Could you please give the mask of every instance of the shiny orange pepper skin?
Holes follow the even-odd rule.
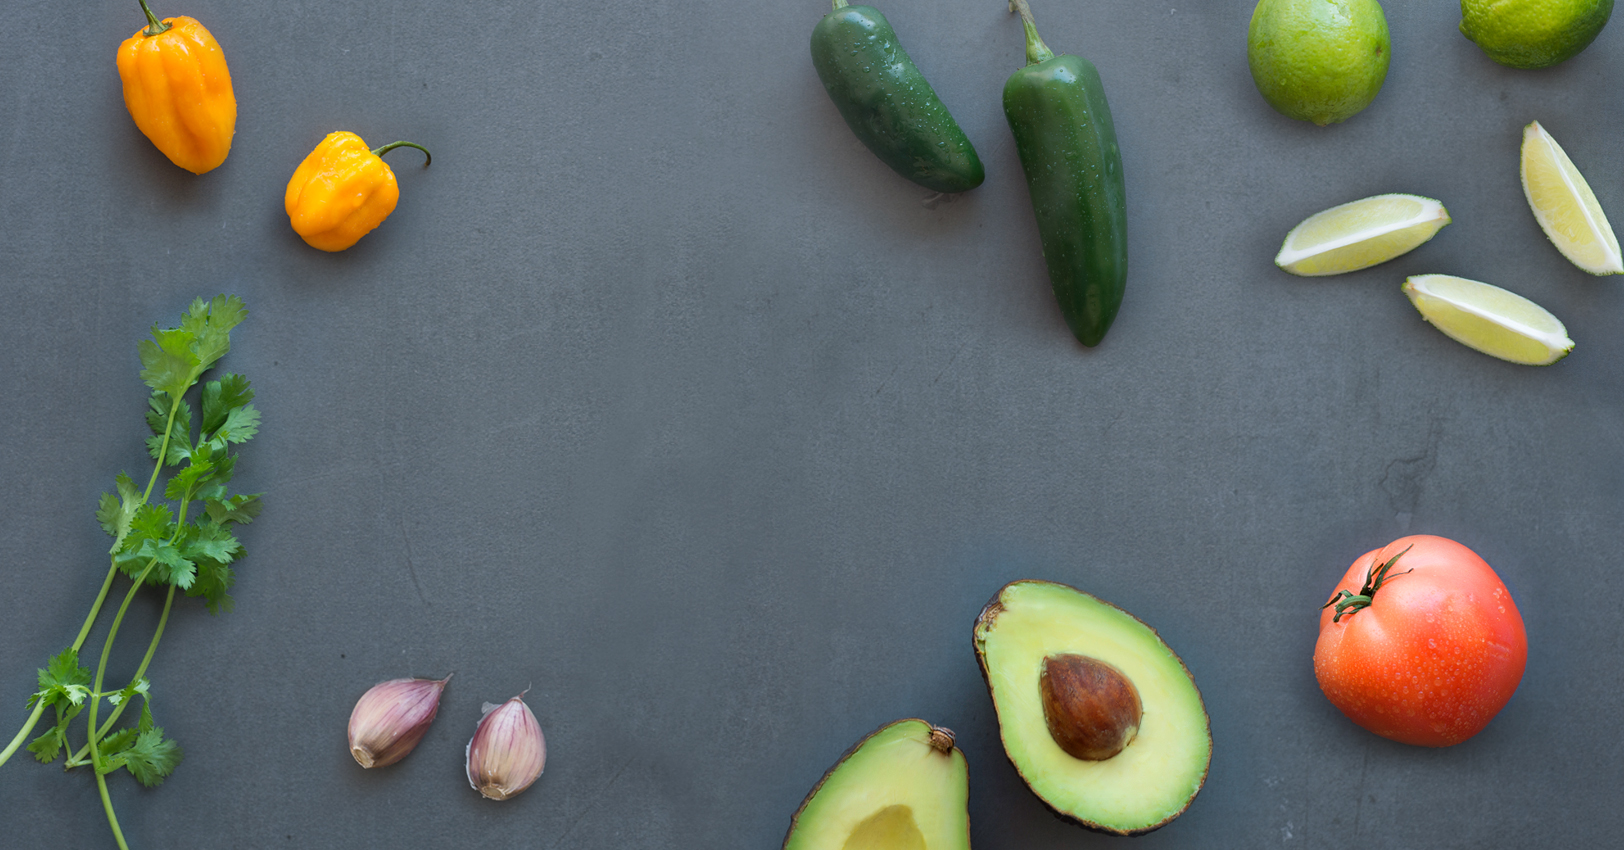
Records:
[[[141,0],[150,24],[121,44],[116,59],[126,107],[142,133],[175,164],[198,175],[218,167],[225,160],[232,142],[237,109],[227,65],[219,45],[210,32],[193,18],[182,16],[159,21]]]
[[[410,142],[397,142],[372,150],[354,133],[339,131],[327,135],[298,167],[287,185],[285,207],[294,230],[310,245],[323,251],[336,252],[350,247],[383,222],[396,206],[399,195],[396,177],[380,156],[398,146],[410,146],[428,153],[426,149]]]

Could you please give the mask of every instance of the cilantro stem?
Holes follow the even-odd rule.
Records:
[[[180,406],[181,396],[174,396],[172,400],[165,431],[154,469],[147,486],[142,496],[142,504],[146,504],[166,460],[174,422]]]
[[[0,754],[0,765],[4,764],[21,745],[41,717],[45,706],[45,700],[36,701],[34,708],[26,722],[16,735]]]
[[[97,715],[101,697],[93,694],[99,694],[102,688],[108,656],[128,607],[145,579],[155,567],[158,561],[155,557],[134,581],[125,596],[116,614],[106,640],[99,660],[92,690],[93,695],[89,699],[89,727],[87,731],[88,743],[92,762],[99,770],[100,760],[96,745],[100,736],[97,733]]]
[[[125,596],[116,614],[103,647],[92,689],[89,708],[88,744],[93,764],[99,765],[96,743],[101,736],[98,732],[96,723],[107,659],[128,607],[147,577],[156,567],[158,559],[154,558],[134,581]],[[172,584],[159,627],[137,674],[136,679],[143,673],[155,650],[157,642],[161,637],[173,597],[174,585]],[[174,531],[171,535],[170,542],[178,538],[184,526],[190,500],[183,498],[180,505]],[[115,709],[114,716],[120,711],[120,707]]]
[[[114,836],[120,850],[130,850],[124,838],[111,802],[104,775],[97,771],[96,780],[100,797]]]
[[[136,592],[158,563],[155,557],[131,585],[115,616],[100,657],[89,703],[89,716],[87,734],[87,744],[101,799],[115,838],[121,850],[128,850],[112,806],[101,765],[101,761],[97,746],[99,738],[97,726],[97,716],[107,660],[124,615]]]
[[[117,572],[116,563],[110,563],[109,569],[88,614],[71,646],[75,653],[81,648],[99,616]],[[162,469],[165,464],[174,423],[180,407],[180,398],[173,398],[171,404],[164,436],[154,468],[140,503],[146,504]],[[43,714],[44,701],[37,703],[27,720],[4,750],[0,750],[0,767],[5,764],[31,732]],[[158,632],[135,678],[139,678],[150,660],[158,638],[162,633],[164,620],[160,620]],[[167,618],[170,605],[166,602],[163,617]]]
[[[185,400],[203,375],[230,350],[230,331],[249,314],[238,297],[220,295],[210,300],[195,299],[174,328],[153,327],[152,338],[139,342],[142,381],[152,390],[145,418],[158,440],[147,440],[155,462],[144,491],[122,471],[116,478],[116,492],[103,494],[95,516],[113,539],[108,570],[71,647],[56,655],[39,674],[40,690],[30,697],[31,713],[23,726],[0,753],[0,766],[16,753],[51,705],[55,708],[55,727],[27,747],[46,763],[58,760],[73,722],[89,698],[85,746],[77,750],[67,745],[66,767],[92,765],[99,796],[118,849],[129,850],[105,776],[123,769],[148,788],[163,782],[181,758],[180,749],[151,718],[146,675],[165,632],[178,589],[203,595],[211,611],[230,606],[231,563],[243,549],[226,526],[252,521],[259,513],[258,495],[227,493],[234,460],[228,444],[245,442],[257,432],[260,414],[250,404],[254,395],[245,377],[230,374],[201,388],[203,427],[194,446],[192,414]],[[109,658],[132,602],[148,581],[168,586],[162,612],[135,673],[126,687],[108,690]],[[109,625],[93,675],[78,658],[107,604],[117,574],[132,578]],[[138,695],[143,701],[138,725],[113,731],[124,710]],[[186,522],[193,500],[209,515],[200,522]],[[178,466],[164,491],[155,488],[167,467]],[[104,698],[112,705],[104,718],[100,708]],[[172,519],[169,500],[179,502]],[[150,24],[155,19],[141,2]]]
[[[139,681],[144,675],[159,642],[162,637],[177,589],[171,584],[159,622],[145,655],[130,681],[132,685]],[[98,738],[106,736],[124,709],[133,700],[125,700],[116,705],[98,733]],[[74,767],[84,764],[89,751],[89,742],[67,760],[65,767]]]
[[[101,610],[117,572],[116,565],[110,565],[109,570],[88,615],[71,647],[76,652],[82,647]],[[36,703],[35,708],[13,739],[0,754],[0,765],[4,764],[25,740],[42,716],[45,705],[43,700]]]
[[[110,564],[109,570],[87,617],[74,641],[70,646],[76,652],[81,648],[101,610],[117,572],[116,565]]]

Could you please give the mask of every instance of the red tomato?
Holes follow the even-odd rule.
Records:
[[[1460,743],[1482,730],[1507,702],[1520,683],[1528,654],[1523,621],[1506,587],[1489,565],[1467,547],[1442,537],[1419,535],[1401,538],[1356,560],[1338,585],[1332,603],[1322,611],[1314,659],[1315,674],[1325,696],[1353,722],[1379,735],[1408,744],[1439,747]]]

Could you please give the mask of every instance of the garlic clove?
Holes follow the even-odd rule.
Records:
[[[484,704],[485,713],[466,749],[467,775],[471,786],[487,799],[506,800],[528,788],[543,772],[546,756],[545,740],[535,716],[523,700],[522,693],[500,705]]]
[[[348,728],[348,737],[351,754],[363,768],[382,767],[399,761],[412,751],[422,738],[436,715],[441,695],[449,679],[450,674],[443,680],[403,678],[381,682],[370,689],[359,699],[352,712]]]

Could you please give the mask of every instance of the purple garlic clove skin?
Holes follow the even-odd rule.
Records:
[[[506,800],[528,788],[543,772],[546,755],[545,740],[535,716],[523,701],[523,693],[500,705],[486,704],[484,715],[466,749],[467,775],[471,786],[487,799]]]
[[[369,689],[356,704],[349,721],[348,737],[351,754],[363,768],[382,767],[399,761],[412,751],[422,738],[436,715],[441,695],[449,679],[450,675],[441,680],[403,678],[382,682]]]

